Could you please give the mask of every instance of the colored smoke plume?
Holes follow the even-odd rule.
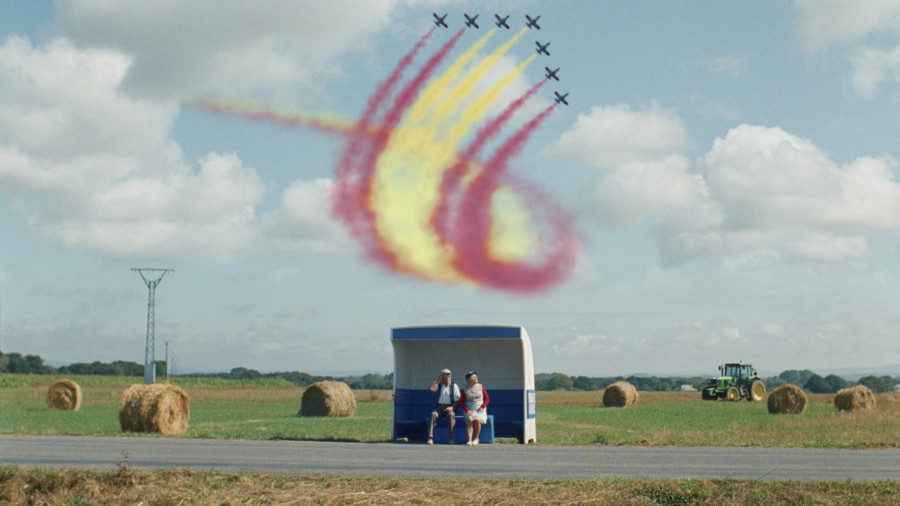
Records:
[[[543,87],[544,79],[504,108],[496,117],[488,118],[510,83],[524,72],[537,55],[532,55],[494,83],[484,83],[486,75],[526,32],[524,28],[476,64],[475,57],[496,33],[496,28],[480,38],[440,74],[436,73],[463,36],[463,29],[439,46],[418,69],[413,64],[435,32],[434,28],[423,36],[376,88],[357,122],[332,117],[280,113],[244,103],[221,100],[200,100],[196,104],[207,111],[240,116],[286,126],[299,126],[339,134],[348,138],[334,170],[337,182],[333,196],[333,214],[362,246],[367,257],[390,271],[445,283],[466,283],[518,293],[538,293],[568,278],[582,248],[571,215],[540,189],[510,173],[509,165],[556,106],[552,104],[503,139],[498,138],[517,112]],[[500,144],[492,153],[482,153],[494,139]]]

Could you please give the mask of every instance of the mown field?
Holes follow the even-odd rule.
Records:
[[[441,480],[258,475],[177,470],[137,471],[124,466],[115,471],[52,470],[0,466],[0,504],[476,504],[508,504],[769,505],[773,504],[878,505],[900,504],[900,480],[867,483],[845,482],[763,482],[748,480],[632,480],[615,479],[546,481],[510,480]],[[626,409],[601,407],[602,392],[537,392],[537,444],[622,445],[750,446],[882,449],[900,447],[900,395],[879,394],[877,410],[866,413],[840,413],[833,407],[831,395],[810,395],[810,404],[802,415],[769,415],[764,403],[700,401],[699,393],[641,393],[638,405]],[[391,399],[389,391],[356,391],[358,404],[355,416],[348,418],[298,418],[302,389],[281,381],[234,381],[211,379],[174,378],[171,382],[184,388],[192,398],[189,431],[182,437],[205,438],[389,441],[391,432]],[[126,387],[141,378],[72,377],[84,390],[79,412],[49,411],[44,400],[49,386],[60,376],[0,375],[0,434],[118,435],[128,437],[163,437],[151,434],[122,433],[118,421],[118,403]]]
[[[863,413],[841,413],[833,407],[831,394],[810,395],[810,404],[802,415],[771,415],[763,403],[701,401],[698,393],[668,392],[641,392],[638,405],[626,409],[602,407],[602,392],[558,391],[537,393],[537,444],[744,446],[840,448],[899,448],[900,440],[900,395],[879,393],[877,409]],[[297,417],[303,389],[280,381],[268,382],[176,379],[171,382],[183,387],[191,397],[190,429],[183,437],[204,438],[334,440],[373,442],[391,439],[391,399],[389,391],[355,391],[358,403],[355,416],[348,418],[323,418]],[[76,377],[84,392],[81,408],[78,412],[50,411],[45,404],[46,391],[57,376],[4,375],[0,388],[0,432],[10,434],[122,435],[118,420],[118,403],[126,386],[136,379],[101,377]],[[138,437],[156,436],[129,434]],[[501,443],[515,442],[501,439]]]

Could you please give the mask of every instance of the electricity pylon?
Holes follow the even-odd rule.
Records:
[[[173,269],[143,268],[132,268],[132,270],[139,273],[147,286],[149,291],[147,327],[144,372],[144,384],[155,384],[155,289],[167,272],[173,271]],[[158,277],[153,274],[158,272]]]

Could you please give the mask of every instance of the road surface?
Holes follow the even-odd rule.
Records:
[[[377,443],[189,439],[160,437],[18,436],[0,435],[0,463],[32,467],[111,469],[124,466],[134,469],[184,468],[202,471],[239,472],[277,474],[437,478],[442,477],[518,479],[625,478],[725,478],[818,481],[872,481],[885,479],[900,480],[900,450],[853,450],[772,448],[593,446],[555,446],[500,444],[478,446]]]

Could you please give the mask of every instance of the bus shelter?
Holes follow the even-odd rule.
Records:
[[[492,419],[493,437],[517,438],[520,443],[536,442],[536,404],[532,349],[527,332],[520,326],[490,326],[455,325],[451,326],[416,326],[391,328],[391,340],[394,354],[393,439],[420,440],[427,436],[427,422],[434,404],[433,394],[428,388],[445,367],[452,371],[454,381],[461,389],[466,386],[464,376],[467,371],[477,371],[480,381],[488,391],[490,400],[487,410]]]

